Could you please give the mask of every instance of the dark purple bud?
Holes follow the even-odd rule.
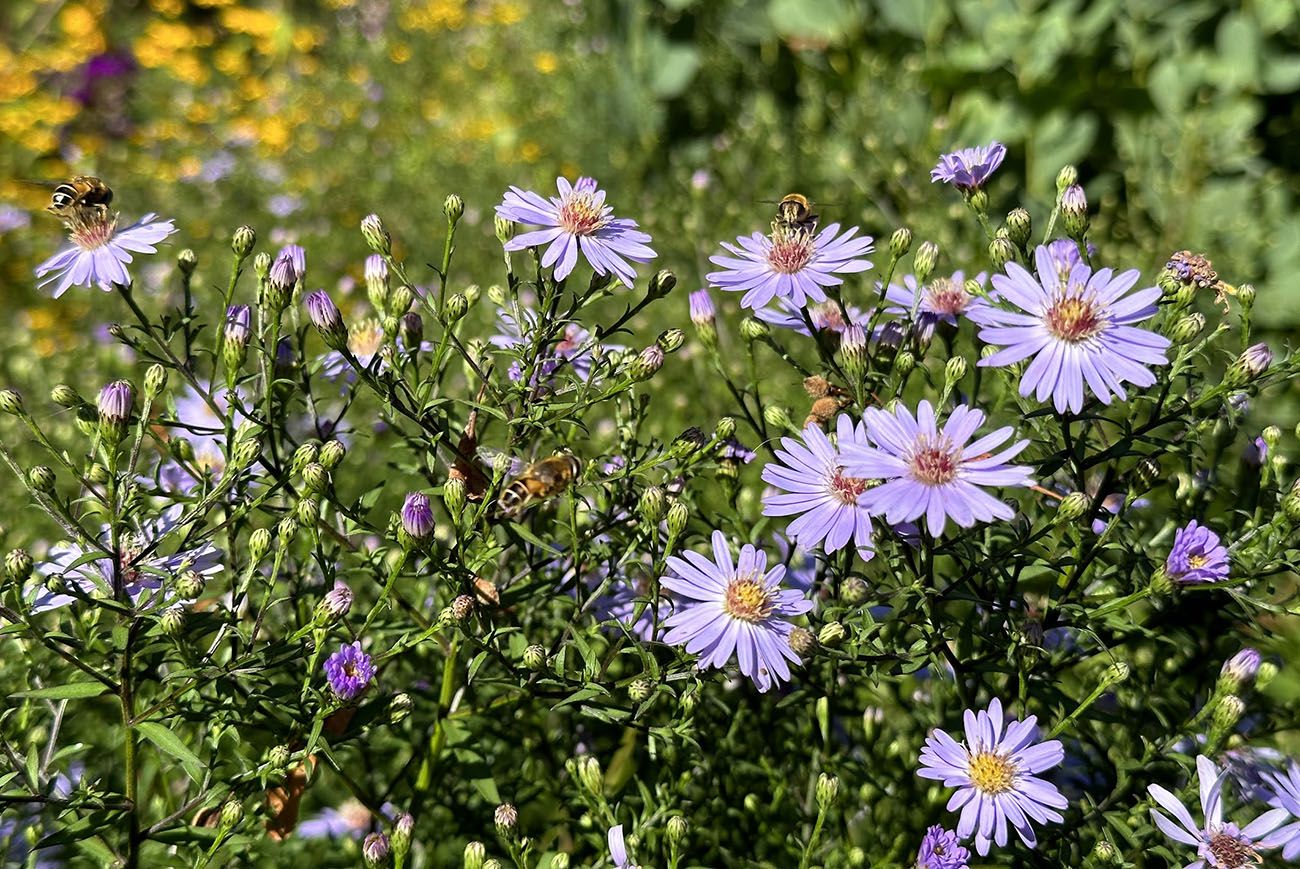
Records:
[[[422,540],[426,538],[432,533],[434,526],[434,519],[428,497],[422,493],[411,493],[406,496],[404,504],[401,510],[401,519],[403,530],[412,538],[416,540]]]
[[[339,349],[346,344],[347,330],[341,313],[326,291],[318,290],[306,295],[305,302],[310,320],[331,348]]]

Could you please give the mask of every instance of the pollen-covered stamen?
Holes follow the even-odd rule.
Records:
[[[947,438],[940,436],[933,439],[923,435],[918,440],[910,460],[911,475],[916,481],[928,485],[940,485],[950,482],[957,476],[958,466],[957,452]]]
[[[1260,857],[1251,842],[1225,829],[1211,831],[1208,845],[1208,849],[1217,862],[1213,865],[1222,869],[1245,869],[1258,866]]]
[[[795,274],[804,268],[811,259],[815,251],[815,247],[812,235],[801,231],[774,231],[772,238],[772,246],[768,253],[768,262],[774,271],[785,274]]]
[[[591,192],[576,189],[563,198],[558,210],[560,225],[567,233],[580,236],[589,235],[604,227],[609,221],[609,217]]]
[[[925,298],[928,310],[938,314],[958,315],[965,311],[970,301],[970,296],[963,287],[953,282],[951,278],[937,278],[925,289]]]
[[[971,754],[967,772],[973,786],[984,794],[994,795],[1009,791],[1014,783],[1016,772],[1016,765],[1009,757],[992,752],[982,751]]]
[[[1101,332],[1105,324],[1105,318],[1099,306],[1091,300],[1078,295],[1065,295],[1056,298],[1047,311],[1045,317],[1046,326],[1051,333],[1060,339],[1071,342],[1080,342],[1088,339]]]
[[[871,487],[869,479],[847,476],[843,468],[837,466],[829,482],[829,487],[832,494],[845,504],[856,505],[862,493]]]
[[[1198,569],[1204,566],[1208,562],[1208,558],[1202,554],[1188,556],[1188,564],[1190,569]]]
[[[381,324],[373,318],[368,318],[353,325],[349,332],[348,343],[348,348],[355,356],[368,358],[379,352],[383,345],[384,333]]]
[[[751,574],[738,574],[729,582],[724,596],[723,607],[725,613],[735,619],[752,623],[761,622],[768,618],[773,610],[775,602],[775,593],[762,583],[762,578]]]
[[[94,250],[107,244],[115,235],[117,224],[117,215],[109,216],[106,208],[78,208],[66,222],[71,240],[75,246],[84,251]]]

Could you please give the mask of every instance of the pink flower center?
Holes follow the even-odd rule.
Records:
[[[1010,758],[991,752],[979,752],[971,755],[968,764],[968,775],[973,786],[983,794],[994,795],[1011,790],[1015,779],[1015,764]]]
[[[956,478],[959,464],[957,452],[947,438],[940,436],[932,442],[929,437],[922,435],[918,439],[916,448],[913,452],[910,463],[912,478],[924,484],[933,486],[946,484]]]
[[[102,247],[116,235],[117,217],[108,218],[106,211],[102,213],[97,209],[80,209],[68,223],[70,230],[70,238],[74,245],[84,251],[89,251]]]
[[[836,332],[843,332],[847,325],[844,320],[838,305],[833,302],[827,302],[808,307],[810,318],[815,326],[821,330],[828,330]]]
[[[939,314],[958,315],[965,311],[970,301],[970,297],[963,287],[957,285],[949,278],[939,278],[932,282],[925,291],[925,297],[928,308],[931,312]]]
[[[829,484],[832,494],[845,504],[850,505],[857,505],[859,496],[870,487],[868,479],[852,477],[846,475],[842,467],[837,466]]]
[[[815,247],[812,236],[808,232],[776,232],[772,239],[772,246],[768,253],[768,262],[774,271],[783,274],[795,274],[804,268],[810,261],[815,251]]]
[[[560,224],[567,233],[577,236],[591,235],[603,227],[608,223],[608,218],[602,214],[603,209],[597,202],[593,193],[585,190],[580,191],[575,189],[562,199],[558,212]]]
[[[1045,319],[1048,330],[1054,335],[1062,340],[1074,343],[1080,342],[1099,334],[1106,322],[1099,307],[1091,300],[1072,295],[1057,298],[1046,313]]]
[[[1220,869],[1241,869],[1258,866],[1260,857],[1250,841],[1223,830],[1218,830],[1211,833],[1208,843],[1208,850],[1216,861],[1214,865]]]
[[[771,614],[775,600],[775,593],[764,585],[760,578],[750,575],[738,575],[729,582],[724,596],[723,605],[724,612],[732,618],[751,623],[757,623],[764,620]]]

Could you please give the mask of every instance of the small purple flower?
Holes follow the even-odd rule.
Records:
[[[1223,820],[1222,790],[1229,773],[1219,770],[1209,758],[1201,754],[1197,759],[1200,799],[1205,826],[1198,826],[1187,809],[1172,792],[1157,784],[1148,785],[1149,795],[1178,821],[1177,825],[1161,812],[1151,808],[1150,814],[1157,827],[1169,838],[1181,844],[1196,847],[1199,859],[1186,865],[1183,869],[1245,869],[1259,865],[1258,847],[1270,847],[1259,840],[1284,822],[1288,814],[1285,808],[1276,808],[1264,813],[1243,828]]]
[[[120,425],[125,424],[129,417],[133,406],[134,392],[130,382],[125,380],[118,380],[105,385],[100,391],[97,401],[97,408],[99,417],[102,422],[112,425]]]
[[[801,230],[777,230],[769,237],[758,232],[737,238],[735,244],[721,243],[726,253],[710,256],[710,261],[723,269],[706,275],[708,282],[724,290],[745,292],[740,305],[757,311],[776,298],[787,299],[797,308],[805,306],[810,299],[816,302],[827,302],[825,287],[839,286],[843,281],[839,274],[859,273],[872,269],[872,263],[863,257],[874,249],[871,236],[856,237],[858,227],[850,228],[841,235],[839,223],[832,223],[818,234]]]
[[[959,788],[946,805],[949,811],[962,810],[956,832],[962,840],[975,835],[975,848],[981,856],[987,855],[991,844],[1006,846],[1008,821],[1025,844],[1034,848],[1037,839],[1030,821],[1063,823],[1063,817],[1057,810],[1065,809],[1068,803],[1055,786],[1036,775],[1060,764],[1065,756],[1060,740],[1041,742],[1035,716],[1004,724],[1001,700],[994,697],[986,710],[967,710],[964,715],[965,741],[960,744],[944,731],[935,728],[930,733],[921,752],[919,777],[941,781],[945,787]]]
[[[694,325],[698,327],[706,327],[714,324],[716,319],[716,310],[707,289],[700,289],[689,294],[689,303],[690,317]]]
[[[959,317],[966,317],[977,323],[981,322],[982,313],[990,307],[987,301],[971,294],[965,289],[965,272],[957,271],[950,276],[936,277],[923,287],[919,287],[914,275],[904,275],[902,285],[891,284],[885,293],[886,300],[896,306],[885,309],[889,313],[910,318],[915,309],[918,329],[923,340],[929,340],[940,322],[953,327],[957,326]],[[974,279],[982,285],[986,279],[985,273],[979,273]]]
[[[1085,384],[1103,404],[1109,404],[1113,396],[1126,400],[1125,380],[1143,389],[1157,381],[1146,365],[1167,365],[1168,338],[1132,325],[1153,316],[1162,291],[1157,287],[1147,287],[1125,297],[1140,277],[1136,269],[1115,276],[1109,267],[1094,272],[1083,262],[1074,265],[1066,279],[1062,280],[1059,264],[1044,245],[1036,249],[1037,277],[1014,262],[1006,264],[1007,275],[994,275],[991,282],[1002,298],[1020,310],[1011,311],[991,306],[981,316],[980,340],[1004,348],[978,363],[982,366],[1007,366],[1034,356],[1022,375],[1019,392],[1023,397],[1033,392],[1040,403],[1050,396],[1058,412],[1083,410]]]
[[[125,266],[133,261],[132,253],[156,253],[158,244],[176,231],[171,220],[156,221],[157,214],[145,214],[140,221],[119,231],[116,217],[99,219],[77,219],[70,224],[70,244],[38,266],[35,271],[41,288],[54,284],[53,297],[58,298],[72,286],[97,286],[105,292],[112,291],[114,285],[131,285],[132,279]]]
[[[308,294],[304,300],[310,320],[327,344],[337,351],[345,345],[349,334],[340,311],[327,292],[323,290],[318,290]]]
[[[915,869],[968,869],[969,850],[961,845],[956,833],[944,829],[941,825],[935,825],[928,828],[918,853]]]
[[[1214,532],[1192,520],[1188,525],[1176,531],[1174,543],[1165,565],[1165,570],[1173,580],[1188,584],[1220,582],[1228,578],[1230,568],[1227,549],[1221,545],[1220,538]]]
[[[756,453],[733,436],[724,440],[720,445],[718,455],[719,461],[740,464],[748,464],[756,458]]]
[[[915,418],[900,402],[892,414],[874,407],[863,412],[867,435],[874,447],[855,442],[840,446],[844,471],[856,477],[886,481],[866,492],[863,501],[873,514],[884,514],[891,525],[910,522],[925,514],[930,533],[939,536],[950,518],[963,528],[994,519],[1010,519],[1014,514],[1011,507],[983,491],[980,487],[1031,486],[1031,467],[1005,464],[1028,446],[1029,440],[1021,440],[996,454],[991,452],[1014,434],[1009,425],[967,444],[985,418],[983,413],[963,405],[955,408],[940,431],[930,402],[920,401]]]
[[[226,465],[225,442],[225,422],[194,387],[188,386],[175,400],[174,428],[189,442],[193,452],[193,461],[189,464],[203,476],[209,473],[216,479],[223,475]],[[166,489],[189,494],[203,482],[187,467],[173,461],[163,464],[159,476]],[[231,407],[231,392],[211,389],[211,384],[200,382],[200,387],[211,396],[219,412],[233,414],[232,423],[236,428],[247,419],[241,409],[242,397],[235,391],[235,406]]]
[[[230,305],[227,311],[224,336],[226,341],[232,342],[238,345],[246,345],[250,336],[250,305]]]
[[[656,639],[656,624],[661,625],[671,611],[670,601],[661,600],[656,608],[652,599],[649,579],[642,570],[632,565],[624,565],[621,573],[610,582],[604,595],[592,604],[594,610],[600,621],[617,621],[642,642],[650,642]],[[609,571],[608,565],[603,565],[586,577],[585,582],[593,589],[599,587],[604,581]],[[620,629],[612,625],[612,632],[621,635]]]
[[[357,799],[348,799],[336,808],[328,807],[322,810],[317,816],[308,819],[299,824],[295,831],[298,836],[309,839],[322,838],[340,839],[345,838],[361,838],[369,828],[373,817],[370,811]]]
[[[779,564],[766,571],[767,556],[746,543],[742,548],[737,562],[733,562],[727,538],[720,530],[712,533],[713,561],[695,552],[685,552],[683,557],[670,556],[666,561],[671,574],[660,579],[662,586],[680,596],[680,609],[664,622],[670,630],[663,640],[671,645],[684,644],[687,652],[700,656],[698,668],[722,668],[735,656],[742,674],[750,678],[762,693],[791,678],[787,662],[800,663],[799,657],[790,649],[789,637],[794,625],[786,619],[807,613],[814,604],[799,591],[780,588],[786,569]]]
[[[1272,832],[1260,843],[1263,848],[1281,847],[1283,859],[1294,862],[1300,857],[1300,766],[1291,761],[1285,773],[1281,772],[1267,771],[1263,773],[1266,786],[1270,786],[1267,801],[1269,805],[1285,810],[1289,816],[1281,827]]]
[[[987,145],[959,149],[954,152],[942,155],[937,165],[931,172],[932,182],[943,181],[963,190],[977,189],[982,187],[987,180],[1002,163],[1006,154],[1005,146],[995,141]]]
[[[775,307],[769,306],[758,309],[754,314],[756,318],[771,325],[789,329],[805,336],[811,335],[802,313],[805,309],[814,327],[818,332],[842,336],[845,330],[855,325],[865,330],[873,314],[872,309],[864,310],[852,305],[846,306],[848,321],[844,317],[844,313],[836,302],[832,301],[809,305],[805,308],[779,296],[775,301]]]
[[[610,853],[610,857],[615,869],[639,869],[627,852],[623,829],[623,825],[619,824],[609,828],[607,832],[607,842]]]
[[[624,350],[623,345],[599,345],[592,340],[589,331],[576,322],[566,323],[557,340],[543,352],[537,363],[534,379],[549,378],[566,362],[577,376],[585,380],[589,378],[596,359],[605,353]],[[512,314],[504,309],[498,309],[497,314],[500,331],[488,340],[494,346],[505,349],[531,347],[533,334],[538,327],[537,313],[527,308],[522,308],[524,323],[522,329]],[[511,366],[508,373],[512,380],[517,382],[523,379],[523,365],[517,359]]]
[[[388,836],[382,832],[371,832],[363,839],[362,851],[364,862],[367,867],[378,867],[388,865],[391,854],[391,845]]]
[[[374,667],[370,656],[363,651],[359,640],[344,645],[326,660],[324,667],[327,679],[332,690],[341,700],[349,701],[354,699],[362,693],[369,684],[374,675]]]
[[[837,443],[833,443],[817,425],[808,425],[799,440],[783,436],[776,458],[762,469],[762,479],[783,491],[764,498],[763,514],[770,516],[798,516],[788,526],[787,533],[807,550],[819,546],[828,553],[840,550],[852,541],[860,557],[867,561],[875,555],[871,540],[872,528],[866,493],[872,481],[848,474],[842,464],[841,451],[848,443],[870,447],[865,425],[861,422],[855,427],[848,414],[840,414],[836,426]]]
[[[1221,669],[1221,678],[1227,680],[1238,686],[1252,682],[1257,674],[1262,659],[1260,653],[1255,649],[1247,647],[1240,650],[1224,663]]]
[[[299,245],[291,244],[283,247],[277,255],[272,265],[269,275],[269,281],[274,285],[283,289],[292,289],[295,284],[302,279],[305,274],[305,251]]]
[[[422,540],[426,538],[432,533],[434,526],[434,518],[427,495],[420,493],[409,493],[406,497],[401,512],[401,521],[403,530],[415,540]]]
[[[560,196],[544,199],[536,193],[512,186],[496,209],[497,216],[519,223],[542,226],[547,228],[517,236],[505,244],[506,251],[516,251],[535,246],[548,245],[540,260],[543,267],[554,267],[555,280],[564,280],[572,272],[580,251],[596,273],[603,275],[612,274],[631,289],[635,280],[635,270],[626,260],[644,263],[656,257],[655,252],[647,246],[651,236],[637,230],[635,220],[614,218],[612,208],[605,204],[605,193],[592,178],[582,177],[572,186],[564,177],[556,179]]]

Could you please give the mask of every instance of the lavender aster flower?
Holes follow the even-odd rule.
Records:
[[[617,621],[642,642],[650,642],[656,639],[656,624],[661,624],[671,611],[670,603],[665,600],[660,602],[657,608],[653,603],[649,579],[639,574],[635,576],[629,575],[614,577],[603,596],[594,603],[594,611],[601,621]],[[608,573],[608,567],[604,565],[585,579],[591,588],[600,587]],[[617,634],[622,633],[615,626],[611,632]]]
[[[944,829],[940,824],[929,827],[920,847],[917,858],[915,869],[968,869],[969,850],[959,844],[959,839],[955,833]]]
[[[166,462],[160,469],[159,477],[165,489],[188,494],[193,492],[208,474],[218,479],[226,468],[225,443],[225,422],[194,387],[186,386],[184,392],[175,399],[175,427],[189,443],[193,453],[192,469],[175,461]],[[223,414],[230,411],[230,392],[212,390],[210,384],[199,383],[205,393],[210,393],[217,407]],[[236,404],[233,410],[233,423],[236,428],[247,419],[240,409],[242,399],[236,390]]]
[[[1269,790],[1267,801],[1269,805],[1285,810],[1289,816],[1282,826],[1270,833],[1259,845],[1264,848],[1282,847],[1282,858],[1288,861],[1296,861],[1300,856],[1300,766],[1292,761],[1285,772],[1264,771],[1262,775]]]
[[[350,324],[347,330],[346,346],[363,368],[369,368],[374,360],[379,359],[378,370],[383,370],[384,364],[381,354],[385,340],[385,332],[378,318],[368,317]],[[322,359],[321,373],[332,379],[343,377],[346,382],[350,382],[356,376],[347,359],[341,351],[335,350],[326,354]]]
[[[250,337],[250,305],[235,304],[228,307],[225,325],[225,340],[240,346],[246,345]]]
[[[805,310],[815,329],[820,333],[828,333],[841,336],[851,326],[856,325],[865,330],[873,314],[871,309],[864,310],[856,306],[846,305],[848,320],[844,319],[844,313],[836,302],[832,301],[802,307],[785,298],[777,297],[774,306],[762,307],[753,313],[756,318],[771,325],[792,330],[807,337],[812,335],[803,316]]]
[[[590,332],[575,321],[565,324],[560,337],[544,352],[538,363],[534,378],[549,378],[565,361],[579,378],[588,379],[597,358],[607,352],[624,350],[624,345],[598,345],[592,342]],[[523,322],[522,328],[511,313],[499,308],[497,314],[500,331],[489,339],[491,345],[505,349],[530,347],[533,339],[532,334],[537,328],[537,313],[527,308],[522,308]],[[509,377],[517,382],[523,379],[523,367],[517,360],[509,369]]]
[[[413,492],[406,496],[400,515],[403,530],[415,540],[422,540],[426,538],[432,533],[434,525],[434,518],[427,495]]]
[[[989,308],[988,302],[971,294],[965,289],[965,272],[957,271],[950,276],[937,277],[921,288],[913,275],[904,275],[902,285],[891,284],[885,293],[886,300],[895,306],[886,309],[888,313],[909,317],[916,310],[918,328],[923,339],[928,341],[940,322],[953,327],[958,326],[958,318],[964,316],[977,323],[981,322],[982,313]],[[982,285],[987,278],[982,271],[974,279]]]
[[[339,698],[345,701],[353,700],[363,692],[374,676],[374,668],[370,656],[363,651],[359,640],[349,644],[345,644],[326,660],[324,667],[330,687]]]
[[[837,275],[863,272],[872,268],[872,263],[863,257],[874,249],[871,236],[855,237],[859,229],[853,226],[841,235],[839,223],[832,223],[816,235],[809,231],[776,229],[770,237],[757,232],[737,238],[735,244],[721,243],[726,253],[713,256],[709,260],[723,270],[707,274],[706,278],[711,284],[724,290],[745,292],[741,302],[742,307],[759,310],[776,298],[788,299],[796,308],[804,307],[810,299],[816,302],[828,301],[824,288],[843,284],[843,279]]]
[[[117,217],[79,216],[69,222],[69,236],[71,243],[37,267],[35,273],[41,288],[54,284],[53,297],[58,298],[72,286],[97,286],[104,291],[111,291],[114,285],[131,285],[132,279],[125,266],[133,261],[132,253],[156,253],[156,246],[176,230],[171,220],[155,221],[157,215],[150,213],[134,224],[121,230],[117,229]]]
[[[1214,532],[1192,520],[1188,525],[1176,531],[1174,543],[1165,565],[1166,572],[1176,581],[1190,584],[1219,582],[1228,579],[1230,568],[1227,549],[1221,545],[1220,538]]]
[[[703,327],[712,326],[716,319],[716,311],[707,288],[690,292],[688,299],[689,303],[690,318],[696,327]]]
[[[605,193],[593,178],[581,177],[573,186],[561,176],[556,180],[560,196],[544,199],[538,194],[512,186],[495,210],[499,217],[519,223],[543,226],[547,228],[516,236],[505,244],[506,251],[516,251],[535,246],[548,245],[540,260],[543,267],[554,267],[555,280],[563,280],[573,271],[579,251],[598,274],[612,274],[629,288],[634,284],[635,272],[627,260],[643,263],[655,258],[656,253],[646,245],[651,239],[649,235],[636,229],[638,223],[629,219],[613,218],[612,207],[605,205]]]
[[[1058,810],[1067,808],[1067,802],[1055,786],[1036,775],[1060,764],[1065,754],[1060,740],[1041,742],[1035,716],[1004,724],[1002,704],[999,698],[993,698],[986,711],[965,711],[965,741],[959,744],[946,731],[932,730],[920,755],[920,777],[941,781],[945,787],[958,787],[947,805],[948,811],[962,810],[956,832],[963,840],[974,834],[976,851],[986,856],[992,843],[1006,846],[1008,821],[1025,844],[1034,848],[1037,839],[1031,823],[1063,822]]]
[[[106,385],[101,389],[97,401],[97,409],[101,423],[109,425],[124,425],[128,420],[133,406],[134,394],[133,388],[129,381],[123,380],[117,380]]]
[[[372,818],[371,812],[357,799],[348,799],[336,808],[328,807],[322,810],[319,814],[300,823],[295,831],[298,836],[309,839],[322,838],[361,838],[369,828]]]
[[[762,480],[784,491],[764,497],[763,515],[776,516],[799,515],[788,527],[787,532],[804,549],[820,546],[827,552],[839,551],[851,541],[864,561],[874,556],[871,540],[872,528],[866,497],[870,480],[845,473],[840,451],[850,443],[870,447],[865,425],[861,422],[855,427],[848,414],[840,414],[836,424],[837,445],[815,424],[805,428],[800,441],[785,436],[781,440],[782,449],[776,451],[776,461],[769,462],[762,471]]]
[[[1199,859],[1187,864],[1184,869],[1243,869],[1261,865],[1257,849],[1264,846],[1259,840],[1285,821],[1288,812],[1283,808],[1275,808],[1265,813],[1243,828],[1223,820],[1222,790],[1229,773],[1219,770],[1209,758],[1201,754],[1197,759],[1200,799],[1205,826],[1198,826],[1187,809],[1172,792],[1157,784],[1148,785],[1148,793],[1163,808],[1172,814],[1177,824],[1161,812],[1151,808],[1150,814],[1157,827],[1168,837],[1178,843],[1196,847]]]
[[[931,535],[940,535],[949,517],[963,528],[981,521],[1012,518],[1013,508],[982,491],[980,487],[1031,486],[1030,467],[1005,464],[1030,444],[1023,439],[994,455],[991,451],[1014,434],[1010,425],[967,444],[985,418],[983,412],[962,406],[955,408],[940,431],[930,402],[922,400],[915,416],[900,403],[892,414],[876,408],[867,408],[863,418],[872,447],[858,442],[841,443],[840,451],[845,472],[855,477],[885,480],[883,484],[866,492],[862,501],[873,514],[884,514],[891,525],[909,522],[925,514]]]
[[[991,282],[1001,296],[1020,310],[1010,311],[991,306],[981,317],[981,340],[1004,348],[978,363],[982,366],[1006,366],[1034,356],[1021,378],[1020,395],[1034,393],[1040,402],[1051,396],[1057,412],[1079,412],[1083,406],[1085,384],[1106,405],[1113,395],[1125,400],[1124,380],[1142,388],[1155,384],[1155,376],[1144,366],[1168,364],[1165,352],[1171,343],[1165,337],[1131,325],[1153,316],[1162,291],[1157,287],[1147,287],[1125,297],[1140,276],[1136,269],[1115,276],[1109,267],[1094,272],[1080,261],[1061,281],[1059,265],[1044,245],[1036,248],[1037,277],[1015,263],[1007,263],[1007,275],[994,275]]]
[[[607,832],[607,843],[609,848],[611,861],[616,869],[639,869],[627,852],[623,828],[623,824],[612,826]]]
[[[727,539],[721,531],[712,532],[713,561],[693,551],[666,559],[672,575],[661,578],[662,586],[683,598],[681,609],[664,622],[671,629],[663,640],[670,644],[685,644],[687,653],[700,655],[699,669],[723,667],[735,655],[742,673],[751,679],[762,693],[791,678],[787,661],[801,663],[788,644],[793,625],[787,619],[808,612],[814,604],[799,591],[780,588],[786,568],[779,564],[766,571],[767,556],[748,544],[742,547],[738,561],[733,563]]]
[[[980,188],[1001,164],[1006,156],[1006,147],[995,140],[988,145],[962,148],[954,152],[942,155],[937,165],[931,172],[932,182],[943,181],[963,190],[976,189]]]

